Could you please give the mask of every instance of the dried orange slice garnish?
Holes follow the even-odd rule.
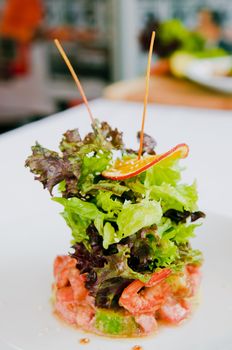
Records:
[[[130,178],[139,174],[158,163],[165,159],[177,159],[186,158],[189,152],[189,148],[187,144],[181,143],[183,144],[179,144],[170,150],[162,154],[158,155],[142,157],[140,159],[136,158],[118,159],[111,168],[106,170],[101,174],[106,178],[113,180],[124,180]]]

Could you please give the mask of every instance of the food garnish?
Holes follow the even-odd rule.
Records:
[[[170,150],[160,155],[148,156],[141,158],[126,158],[123,160],[119,159],[114,163],[113,167],[102,172],[102,175],[107,178],[114,180],[124,180],[132,177],[138,175],[144,171],[166,159],[174,160],[177,159],[186,158],[188,155],[189,149],[186,144],[179,144]]]

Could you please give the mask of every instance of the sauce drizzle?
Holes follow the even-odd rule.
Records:
[[[143,348],[141,346],[137,345],[136,345],[131,349],[134,350],[143,350]]]
[[[79,341],[80,344],[84,345],[89,343],[90,342],[89,338],[81,338]]]

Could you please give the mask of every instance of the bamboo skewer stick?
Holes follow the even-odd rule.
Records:
[[[57,48],[66,64],[73,78],[80,93],[88,111],[91,121],[92,124],[94,124],[94,119],[93,115],[89,106],[89,104],[84,91],[81,84],[79,79],[78,79],[77,75],[74,70],[72,65],[63,48],[58,39],[55,39],[54,42]]]
[[[142,154],[143,146],[144,134],[144,130],[146,115],[148,99],[149,89],[150,75],[150,71],[152,55],[155,37],[155,33],[153,30],[151,38],[150,45],[148,60],[146,76],[146,87],[144,100],[144,104],[143,113],[141,130],[140,135],[140,146],[138,154],[138,159],[140,159]]]

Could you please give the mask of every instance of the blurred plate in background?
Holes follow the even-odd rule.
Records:
[[[228,93],[232,93],[232,56],[225,56],[225,57],[206,59],[200,59],[194,60],[187,66],[185,74],[187,78],[193,81],[210,88],[223,92]]]

